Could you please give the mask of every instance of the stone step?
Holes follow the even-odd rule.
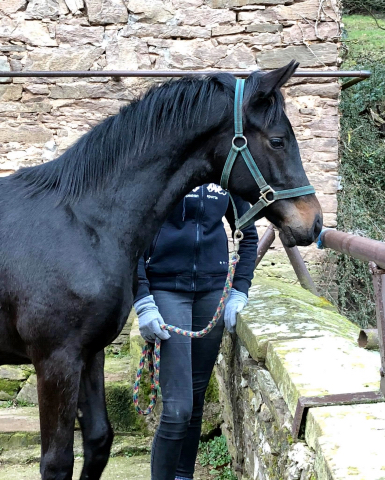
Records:
[[[16,408],[4,408],[0,409],[0,463],[25,463],[33,461],[38,461],[40,457],[40,431],[38,407],[18,407]],[[138,435],[122,434],[116,433],[115,436],[111,454],[114,455],[135,455],[147,453],[150,451],[151,438]],[[81,431],[77,429],[75,432],[75,443],[74,447],[75,455],[83,455]]]
[[[139,455],[141,456],[123,457],[118,457],[110,458],[109,462],[101,478],[103,480],[148,480],[150,477],[150,455]],[[26,465],[0,465],[0,480],[41,480],[38,463]],[[76,458],[74,468],[74,479],[79,478],[83,462],[83,458]]]

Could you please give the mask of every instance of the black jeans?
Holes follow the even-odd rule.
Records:
[[[163,411],[159,426],[153,440],[151,463],[151,480],[174,480],[176,475],[193,479],[195,464],[200,437],[205,394],[220,346],[224,327],[223,316],[215,327],[206,337],[195,339],[171,333],[171,338],[161,343],[160,381],[163,403]],[[165,322],[189,330],[197,331],[207,326],[215,312],[222,293],[218,291],[198,293],[152,290],[154,299]]]

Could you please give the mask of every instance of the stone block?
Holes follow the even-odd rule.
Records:
[[[17,22],[16,28],[12,32],[9,38],[13,40],[25,43],[29,45],[41,47],[57,46],[57,42],[56,39],[51,37],[46,24],[45,24],[38,20],[34,20],[26,21],[22,20]]]
[[[205,0],[205,3],[212,8],[222,9],[229,8],[233,8],[256,5],[282,5],[294,2],[290,0],[289,1],[285,0]]]
[[[213,27],[212,30],[212,36],[230,35],[242,32],[246,29],[242,26],[238,25],[231,26],[223,25],[221,26]]]
[[[47,18],[52,19],[57,19],[61,15],[68,13],[68,9],[66,5],[64,0],[30,0],[27,7],[25,17],[27,19],[43,19]]]
[[[222,25],[224,24],[228,26],[235,24],[236,20],[236,12],[224,9],[220,10],[212,9],[207,7],[205,8],[198,8],[200,9],[192,8],[178,11],[176,17],[181,24],[186,25],[198,26],[205,27],[209,27],[217,25]]]
[[[265,45],[274,46],[279,45],[282,43],[281,36],[279,33],[275,34],[269,33],[262,33],[258,34],[254,34],[251,36],[247,37],[246,42],[249,45]]]
[[[37,376],[34,374],[29,377],[27,381],[23,386],[16,398],[18,401],[25,402],[29,404],[38,404],[37,383]]]
[[[10,84],[8,85],[0,85],[0,102],[4,102],[15,101],[20,99],[22,95],[22,86],[20,85]]]
[[[154,24],[158,23],[162,24],[172,20],[175,14],[175,9],[172,2],[169,0],[162,1],[160,0],[152,0],[148,2],[140,0],[127,0],[127,7],[130,13],[133,14],[133,20],[142,22]]]
[[[296,21],[311,20],[315,21],[318,17],[319,5],[319,0],[306,0],[302,2],[296,2],[291,5],[281,5],[274,8],[278,19],[283,21],[285,23],[292,21]],[[336,17],[336,13],[339,9],[332,9],[329,4],[324,6],[324,13],[321,13],[321,20],[328,21],[332,19],[338,20]]]
[[[155,62],[156,67],[160,69],[170,68],[181,69],[191,69],[213,67],[218,66],[221,61],[227,57],[229,53],[226,45],[220,45],[214,48],[212,42],[199,39],[188,41],[176,40],[172,42],[162,44],[158,47],[152,47],[151,51],[157,55]]]
[[[215,67],[222,68],[229,68],[227,69],[236,68],[246,68],[255,69],[256,67],[254,53],[247,47],[243,44],[237,44],[228,52],[226,56],[218,61],[215,65]]]
[[[14,13],[25,8],[27,4],[27,0],[0,0],[0,11],[7,15],[13,14]]]
[[[91,24],[102,25],[122,23],[126,23],[128,19],[128,12],[123,0],[85,0],[85,4],[87,9],[88,18]]]
[[[93,64],[104,53],[104,48],[85,45],[86,46],[70,47],[60,45],[58,48],[52,49],[44,47],[36,48],[30,52],[25,65],[25,70],[89,70]]]
[[[38,125],[21,125],[17,127],[2,126],[0,129],[0,142],[19,142],[23,144],[43,144],[52,139],[53,135],[51,130],[42,126]]]
[[[130,101],[135,97],[133,95],[122,83],[113,81],[105,84],[98,84],[94,83],[80,82],[69,84],[57,84],[51,87],[49,95],[50,98],[58,99],[73,98],[71,99],[94,98],[111,98]]]
[[[305,46],[291,46],[284,48],[270,50],[257,55],[257,62],[260,68],[265,69],[271,69],[278,68],[285,65],[294,59],[300,62],[300,67],[316,67],[324,64],[328,65],[332,65],[336,63],[338,54],[337,45],[333,43],[325,43],[321,44],[311,44],[311,50]]]
[[[287,93],[292,97],[305,96],[310,96],[312,95],[329,98],[338,99],[341,89],[340,84],[336,82],[337,83],[321,84],[303,84],[294,86],[288,89]]]
[[[102,44],[104,33],[104,29],[102,26],[98,27],[91,27],[79,25],[63,24],[56,24],[56,39],[58,43],[65,43],[76,46],[90,44],[95,46],[99,46]]]
[[[8,60],[6,56],[0,56],[0,71],[5,72],[3,71],[7,72],[10,71],[10,64],[9,66]],[[0,83],[7,83],[11,81],[11,78],[9,77],[1,77],[0,79]]]
[[[339,26],[334,22],[320,22],[317,28],[318,34],[317,38],[316,31],[314,25],[304,24],[297,24],[287,28],[283,29],[283,35],[284,43],[288,44],[299,43],[303,43],[303,41],[316,41],[322,39],[328,40],[329,39],[334,38],[339,35]]]
[[[252,286],[249,291],[249,303],[238,316],[237,333],[254,360],[265,359],[269,343],[273,341],[302,337],[330,337],[343,336],[351,341],[355,341],[358,334],[358,329],[346,319],[337,313],[335,308],[324,299],[315,296],[306,290],[296,286],[286,284],[278,280],[255,277]]]
[[[248,25],[245,27],[245,31],[249,33],[255,33],[253,32],[262,33],[275,33],[282,32],[283,28],[283,26],[279,24],[269,24],[265,23],[267,24],[254,24]]]
[[[83,0],[65,0],[65,2],[69,10],[74,14],[78,13],[78,11],[84,8],[84,4]]]
[[[151,62],[149,54],[148,44],[143,40],[136,38],[126,38],[112,34],[108,39],[106,47],[106,60],[107,62],[106,69],[127,70],[149,69],[151,66]]]
[[[135,23],[130,23],[121,30],[120,35],[123,37],[129,37],[133,36],[141,38],[146,37],[151,37],[159,39],[166,39],[173,38],[184,39],[205,38],[207,39],[211,37],[211,30],[212,29],[198,26],[184,26],[161,24],[146,24],[139,22]]]
[[[284,398],[290,412],[294,416],[299,397],[371,391],[379,390],[380,377],[379,373],[380,359],[378,352],[374,353],[360,348],[354,342],[345,340],[338,335],[334,337],[304,338],[270,343],[267,351],[266,362],[267,367]]]
[[[243,25],[258,24],[267,24],[267,22],[275,22],[278,20],[278,16],[276,12],[271,8],[265,10],[243,11],[238,12],[238,22]]]
[[[370,480],[382,479],[385,468],[385,460],[381,453],[384,443],[383,432],[385,428],[385,403],[374,404],[342,406],[335,406],[309,409],[306,427],[306,441],[316,452],[315,472],[318,479],[323,480],[329,479],[338,480],[344,480],[351,478]]]

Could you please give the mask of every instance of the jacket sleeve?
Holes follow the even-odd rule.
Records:
[[[137,273],[138,275],[138,288],[137,293],[134,300],[134,303],[143,298],[151,294],[150,291],[150,284],[148,279],[147,279],[145,266],[145,262],[144,255],[142,255],[139,260],[138,265]]]
[[[247,295],[253,277],[257,255],[258,237],[257,231],[255,225],[251,223],[251,225],[241,230],[244,235],[243,239],[240,243],[240,247],[239,251],[240,259],[235,272],[233,283],[233,288]],[[238,195],[233,195],[233,199],[236,207],[238,216],[239,218],[250,209],[249,203],[243,200]],[[225,216],[230,225],[233,234],[235,230],[235,221],[233,207],[230,200]]]

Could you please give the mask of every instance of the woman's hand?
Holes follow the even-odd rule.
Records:
[[[165,323],[161,315],[152,295],[149,295],[134,303],[134,307],[139,319],[139,328],[141,336],[148,342],[154,343],[157,337],[162,340],[166,340],[170,338],[170,334],[166,331],[161,329],[160,325]]]
[[[247,295],[233,288],[232,287],[230,295],[226,304],[224,315],[224,321],[226,329],[231,333],[235,332],[235,328],[237,320],[237,313],[241,312],[248,302]]]

